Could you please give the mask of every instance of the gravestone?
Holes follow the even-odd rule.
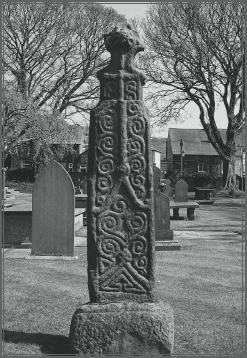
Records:
[[[160,181],[161,175],[161,170],[154,165],[154,210],[155,232],[155,245],[156,251],[179,250],[181,250],[182,245],[178,243],[178,241],[173,240],[173,232],[170,228],[170,201],[169,197],[164,194],[158,189]]]
[[[175,195],[174,202],[187,202],[188,200],[188,184],[182,179],[180,179],[175,185]]]
[[[144,50],[137,33],[128,26],[118,27],[104,37],[106,49],[111,53],[110,64],[98,72],[100,83],[100,102],[91,112],[89,135],[88,192],[88,234],[87,243],[89,304],[79,306],[72,317],[70,332],[70,341],[71,353],[82,355],[120,354],[124,355],[137,354],[171,354],[173,347],[173,314],[170,306],[162,302],[156,302],[154,292],[155,239],[154,234],[153,191],[153,179],[150,140],[150,132],[148,112],[142,100],[142,87],[145,82],[145,75],[135,68],[133,63],[136,53]]]
[[[66,170],[60,164],[55,161],[51,161],[39,174],[34,184],[32,198],[32,247],[31,254],[34,255],[74,256],[74,232],[75,210],[75,201],[74,186],[72,180]]]
[[[156,251],[158,246],[157,242],[167,240],[173,240],[173,232],[170,228],[170,199],[158,189],[161,177],[161,171],[154,165],[154,213],[155,231]]]
[[[166,184],[164,190],[163,188],[163,193],[167,196],[168,196],[170,200],[173,200],[173,187],[171,185],[171,181],[168,179],[166,179]]]

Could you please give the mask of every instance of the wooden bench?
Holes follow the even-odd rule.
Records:
[[[199,204],[195,202],[170,202],[170,208],[173,209],[173,216],[172,218],[176,220],[177,219],[179,219],[179,209],[182,208],[187,208],[187,216],[188,220],[194,220],[194,212],[195,208],[199,208]]]

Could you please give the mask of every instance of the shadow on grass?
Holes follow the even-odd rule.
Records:
[[[3,341],[7,343],[16,343],[14,344],[23,343],[30,344],[30,345],[34,344],[40,346],[41,353],[49,354],[70,355],[69,346],[69,338],[65,336],[61,335],[56,335],[40,333],[31,333],[19,332],[4,330],[3,332],[4,338],[3,336]]]

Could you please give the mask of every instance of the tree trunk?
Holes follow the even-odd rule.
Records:
[[[234,155],[229,159],[231,160],[227,160],[223,161],[223,187],[224,189],[228,189],[232,186],[235,190],[236,186],[236,182],[235,165],[235,157]]]

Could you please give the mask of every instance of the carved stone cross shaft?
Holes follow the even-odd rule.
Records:
[[[152,163],[150,153],[150,136],[148,112],[142,101],[142,87],[146,81],[143,73],[135,68],[133,63],[136,53],[144,49],[137,34],[128,26],[117,27],[105,37],[105,46],[111,54],[111,60],[109,65],[97,73],[101,86],[100,102],[91,112],[89,136],[88,180],[88,280],[90,303],[133,301],[140,302],[153,300],[155,244],[154,237],[153,202]]]
[[[88,240],[87,244],[88,260],[88,282],[90,302],[79,306],[73,315],[70,328],[70,349],[72,354],[83,355],[160,355],[172,353],[174,342],[174,326],[173,311],[169,305],[159,301],[154,296],[154,276],[155,242],[154,234],[152,162],[150,152],[150,137],[148,113],[142,101],[142,89],[145,79],[144,75],[133,66],[134,56],[143,49],[137,34],[128,26],[117,27],[105,37],[106,48],[111,54],[110,65],[97,73],[101,84],[101,99],[96,108],[91,111],[89,138],[88,171]]]

